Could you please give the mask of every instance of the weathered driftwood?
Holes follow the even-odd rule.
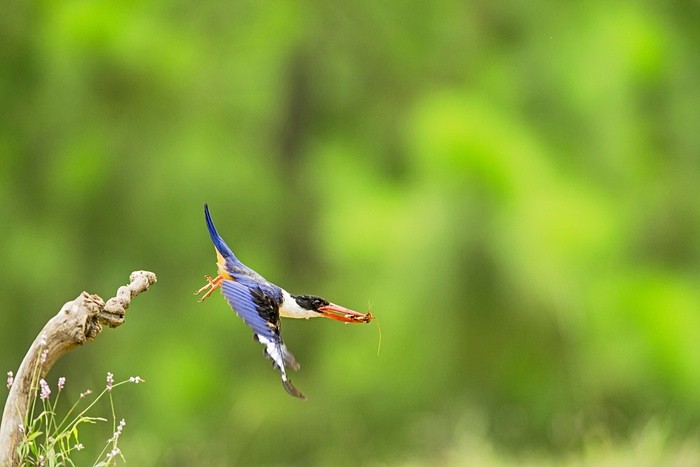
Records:
[[[94,339],[102,330],[104,326],[117,327],[124,322],[125,311],[128,307],[132,297],[146,290],[157,281],[155,274],[147,271],[136,271],[131,274],[129,284],[118,289],[115,297],[111,298],[105,303],[99,296],[82,292],[76,299],[65,304],[56,316],[49,320],[32,344],[25,356],[14,378],[5,406],[0,427],[0,466],[11,466],[20,465],[16,452],[23,435],[20,427],[24,422],[30,400],[37,383],[36,379],[32,381],[35,370],[39,364],[39,378],[44,378],[54,364],[67,352],[86,342]]]

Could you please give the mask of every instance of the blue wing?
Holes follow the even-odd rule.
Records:
[[[229,304],[234,310],[254,332],[254,338],[265,346],[264,352],[267,358],[271,359],[275,367],[280,371],[284,388],[292,395],[305,399],[304,395],[293,386],[287,375],[285,365],[295,370],[300,367],[293,356],[287,349],[281,337],[278,302],[275,298],[276,289],[267,287],[268,284],[260,284],[251,282],[246,284],[229,280],[224,280],[221,287],[222,293]]]
[[[205,213],[205,218],[207,226],[211,239],[214,244],[216,249],[223,257],[226,261],[229,269],[242,267],[243,268],[248,268],[240,262],[218,233],[211,217],[207,204],[205,203],[204,207]]]
[[[218,262],[220,269],[224,269],[228,275],[235,276],[236,281],[241,281],[241,275],[265,286],[266,293],[268,288],[277,288],[271,284],[263,277],[255,271],[248,267],[239,260],[237,258],[219,234],[212,220],[207,204],[205,203],[204,207],[206,224],[212,241],[219,256]]]

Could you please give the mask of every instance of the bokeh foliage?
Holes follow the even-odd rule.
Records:
[[[654,459],[675,450],[695,461],[700,450],[681,444],[696,433],[700,417],[700,103],[699,7],[695,2],[369,2],[22,2],[11,0],[0,17],[0,207],[1,254],[0,368],[15,369],[36,332],[63,304],[84,289],[108,298],[135,268],[155,271],[160,282],[134,302],[125,326],[66,358],[51,374],[66,376],[76,391],[102,385],[107,370],[121,378],[139,374],[148,384],[124,392],[121,411],[128,424],[121,444],[128,459],[143,465],[291,464],[348,465],[512,460],[534,451],[568,460],[600,443],[631,443],[640,435]],[[244,262],[292,292],[311,292],[378,316],[383,337],[377,357],[377,330],[373,326],[344,326],[325,320],[282,323],[287,343],[303,366],[293,380],[311,399],[304,404],[287,396],[248,331],[217,295],[200,305],[192,294],[216,268],[201,213],[203,201],[209,202],[220,232]]]

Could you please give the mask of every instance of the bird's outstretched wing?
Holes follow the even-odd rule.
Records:
[[[267,280],[255,271],[239,261],[232,251],[219,234],[214,224],[209,211],[208,205],[204,204],[205,218],[209,233],[217,254],[217,263],[219,267],[219,274],[226,278],[231,279],[228,276],[244,276],[258,282],[266,284],[274,288]],[[235,280],[240,281],[239,277],[235,277]],[[218,288],[217,284],[214,289]]]
[[[277,301],[261,287],[253,284],[250,287],[241,283],[230,280],[223,280],[221,287],[224,297],[233,309],[254,332],[254,338],[265,346],[264,352],[265,356],[273,361],[273,366],[280,371],[283,385],[289,394],[304,399],[306,398],[300,391],[293,386],[286,373],[286,367],[296,370],[300,367],[291,353],[287,350],[280,333],[279,312]]]

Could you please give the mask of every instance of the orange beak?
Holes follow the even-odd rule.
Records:
[[[326,306],[318,308],[318,311],[322,313],[323,316],[329,318],[343,322],[350,323],[369,323],[373,318],[372,313],[363,314],[332,303]]]

